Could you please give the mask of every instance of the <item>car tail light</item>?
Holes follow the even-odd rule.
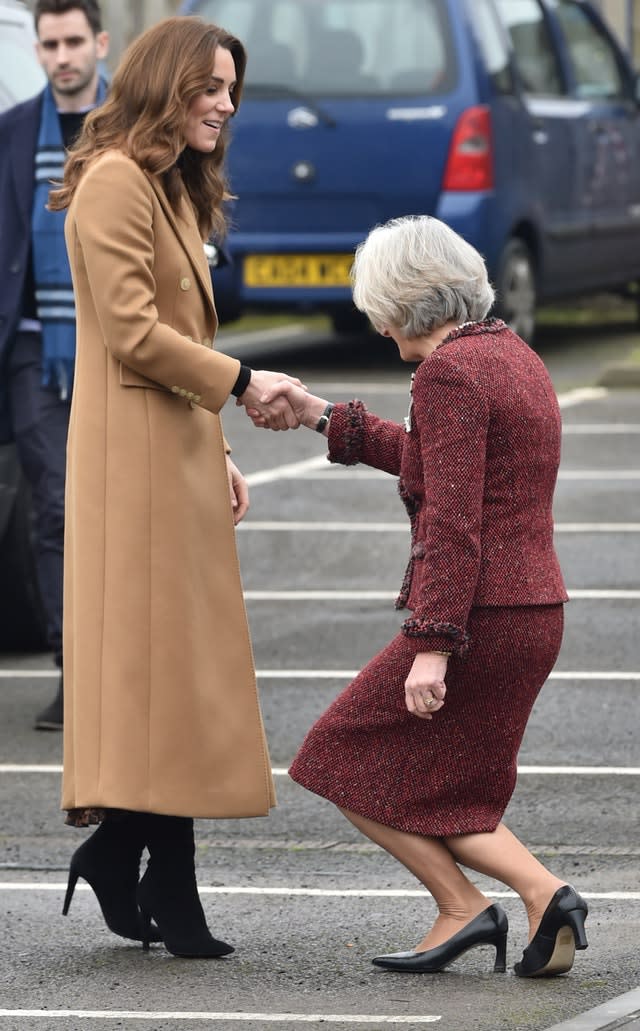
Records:
[[[493,167],[493,155],[491,129],[491,116],[489,108],[485,106],[474,106],[463,112],[456,125],[452,139],[443,181],[443,189],[447,191],[479,191],[492,189],[494,184]]]

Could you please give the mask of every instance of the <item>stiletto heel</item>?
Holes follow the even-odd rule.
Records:
[[[148,952],[151,938],[151,916],[148,912],[141,908],[140,911],[140,919],[141,931],[142,947],[143,951]]]
[[[128,817],[106,819],[100,824],[94,834],[75,851],[71,859],[67,886],[62,913],[67,916],[78,879],[82,877],[89,884],[97,898],[106,924],[112,932],[122,937],[134,940],[141,940],[141,925],[136,896],[139,873],[140,858],[144,845],[141,828],[143,819],[132,814]],[[149,929],[149,940],[158,941],[160,936],[156,926]]]
[[[67,916],[72,899],[79,874],[75,868],[72,861],[70,867],[66,892],[62,911],[62,915]]]
[[[488,907],[461,930],[441,945],[426,951],[409,951],[379,956],[372,960],[374,965],[401,972],[428,973],[439,972],[469,949],[482,945],[494,945],[496,952],[494,972],[504,972],[506,968],[506,949],[508,930],[508,920],[505,912],[499,905],[495,904]]]
[[[572,968],[576,949],[584,951],[588,946],[584,925],[588,912],[587,902],[570,886],[566,885],[556,891],[548,905],[533,938],[523,953],[522,960],[514,966],[515,974],[521,977],[531,977],[554,976],[567,972]]]
[[[494,967],[494,973],[502,973],[506,972],[506,961],[507,933],[506,931],[496,940],[496,957]]]

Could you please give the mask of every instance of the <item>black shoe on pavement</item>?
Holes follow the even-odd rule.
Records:
[[[34,729],[39,730],[46,730],[61,731],[63,728],[63,682],[61,676],[56,696],[52,702],[37,716],[34,725]]]

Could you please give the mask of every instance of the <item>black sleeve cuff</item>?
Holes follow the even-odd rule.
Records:
[[[235,383],[231,390],[231,394],[238,398],[244,393],[249,384],[253,370],[249,367],[241,364],[239,373]]]

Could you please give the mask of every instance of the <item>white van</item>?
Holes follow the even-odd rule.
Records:
[[[35,52],[35,34],[32,17],[25,4],[15,0],[0,0],[0,112],[36,94],[44,87],[45,81],[44,73],[37,60]]]

